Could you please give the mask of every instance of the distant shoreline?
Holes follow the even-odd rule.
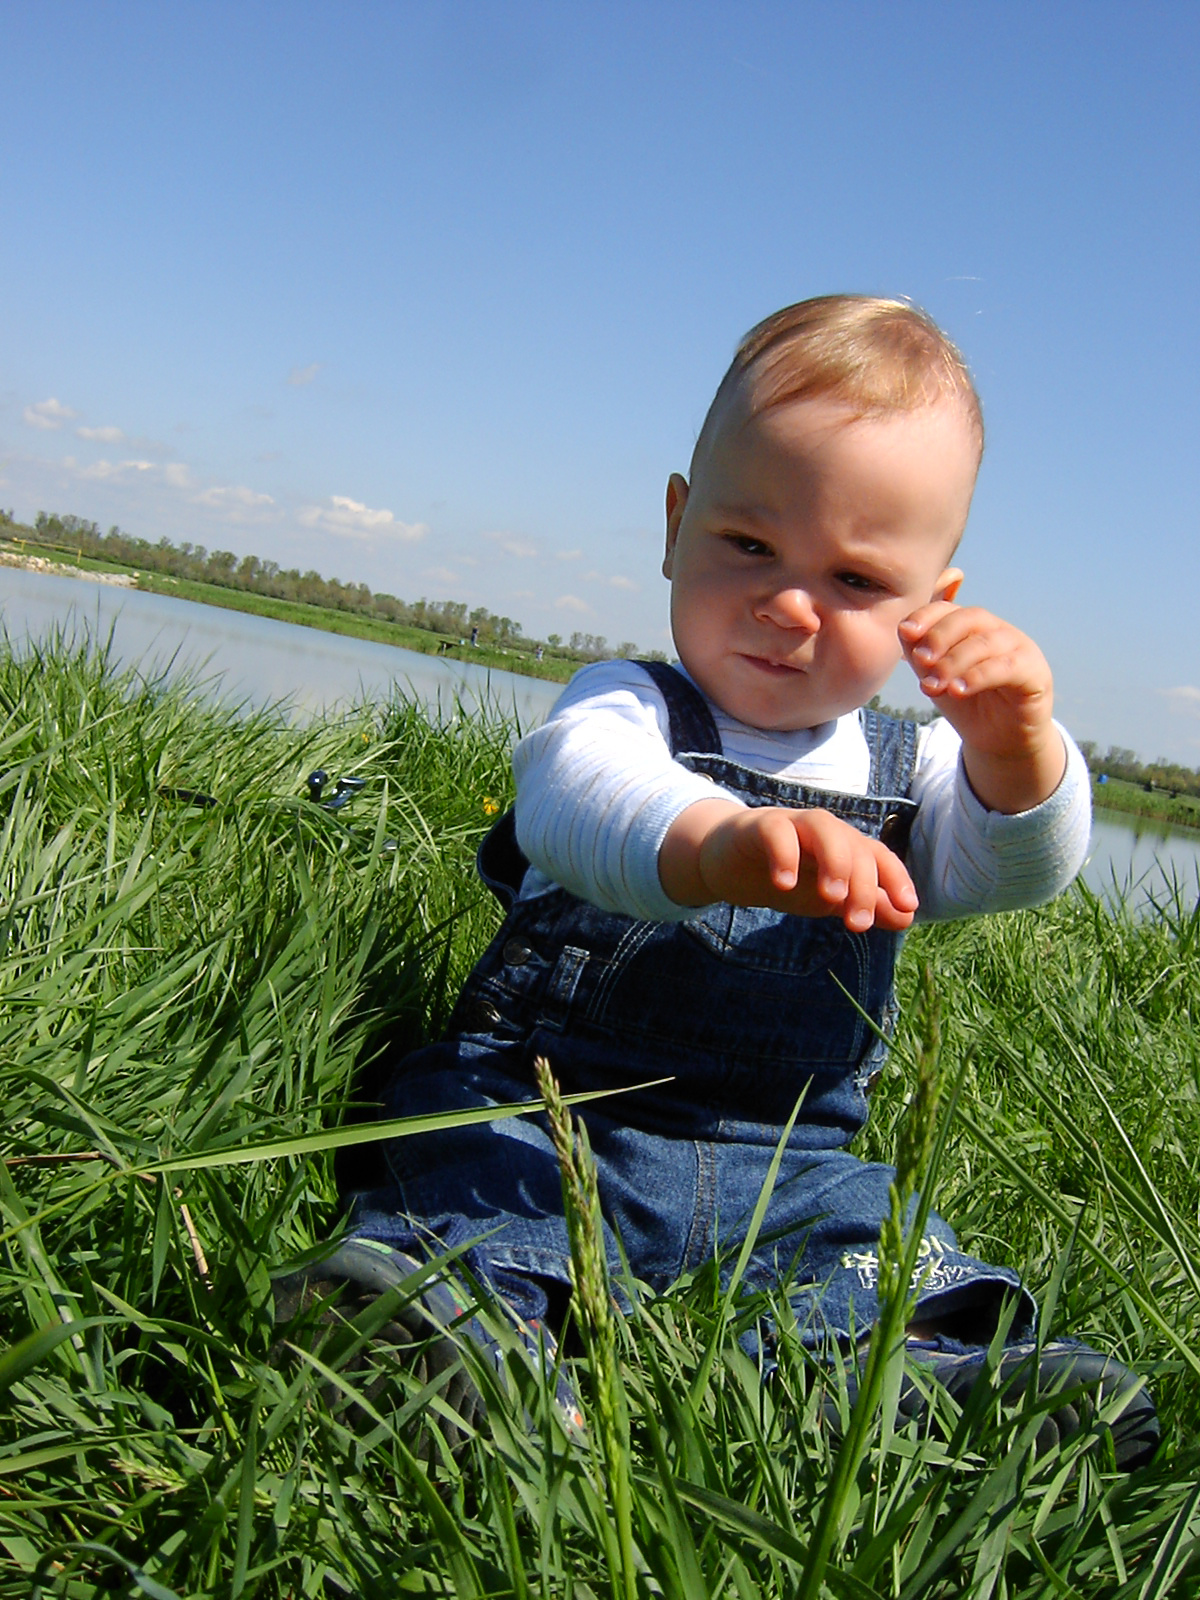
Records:
[[[1096,810],[1131,820],[1140,818],[1148,822],[1157,822],[1191,832],[1200,831],[1200,803],[1188,796],[1171,797],[1169,793],[1156,790],[1146,791],[1141,785],[1110,777],[1102,785],[1093,774],[1092,779],[1093,804]]]
[[[77,563],[45,555],[0,548],[0,565],[51,575],[68,577],[177,598],[264,617],[437,657],[447,657],[487,669],[501,670],[544,681],[566,683],[582,663],[548,657],[539,662],[527,653],[484,644],[477,645],[427,630],[319,606],[186,579],[178,579],[80,556]]]

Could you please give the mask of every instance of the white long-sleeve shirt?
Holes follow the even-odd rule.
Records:
[[[634,663],[618,659],[585,667],[569,683],[544,724],[523,738],[514,749],[517,837],[532,866],[521,888],[522,900],[559,885],[603,909],[654,921],[683,921],[697,911],[671,901],[658,880],[658,853],[670,826],[688,805],[714,796],[714,785],[671,758],[667,704],[649,676]],[[1085,761],[1069,735],[1061,729],[1069,760],[1059,788],[1041,805],[1013,816],[990,811],[973,794],[963,769],[959,736],[947,721],[939,719],[921,729],[911,797],[919,806],[905,860],[920,900],[919,919],[938,919],[1031,906],[1050,899],[1068,885],[1084,862],[1090,834],[1090,788]],[[709,701],[727,759],[779,779],[845,793],[866,794],[871,758],[857,711],[811,729],[772,733],[738,722]]]

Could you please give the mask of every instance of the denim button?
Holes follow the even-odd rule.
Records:
[[[880,842],[902,858],[907,848],[912,824],[911,814],[891,812],[884,818],[879,835]]]
[[[507,941],[503,949],[503,959],[506,964],[512,966],[521,966],[528,961],[532,953],[529,947],[520,940],[515,938]]]
[[[476,1000],[470,1006],[466,1018],[468,1029],[472,1031],[485,1031],[501,1021],[501,1016],[496,1007],[486,1000]]]

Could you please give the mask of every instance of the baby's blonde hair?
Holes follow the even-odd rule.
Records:
[[[806,300],[781,309],[755,326],[742,340],[710,406],[698,440],[693,463],[710,440],[731,400],[742,398],[749,416],[795,401],[826,396],[844,402],[860,417],[910,411],[948,396],[961,401],[982,455],[984,433],[982,408],[966,362],[955,345],[922,310],[904,301],[852,295],[829,295]]]

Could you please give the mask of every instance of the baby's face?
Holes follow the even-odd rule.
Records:
[[[856,420],[844,402],[816,398],[725,420],[695,466],[690,486],[676,474],[668,485],[665,575],[672,581],[671,623],[678,657],[699,686],[727,713],[759,729],[788,730],[812,727],[866,704],[882,687],[901,656],[898,624],[936,596],[950,597],[961,575],[946,566],[965,525],[977,468],[978,444],[960,405],[946,399],[914,411]]]

